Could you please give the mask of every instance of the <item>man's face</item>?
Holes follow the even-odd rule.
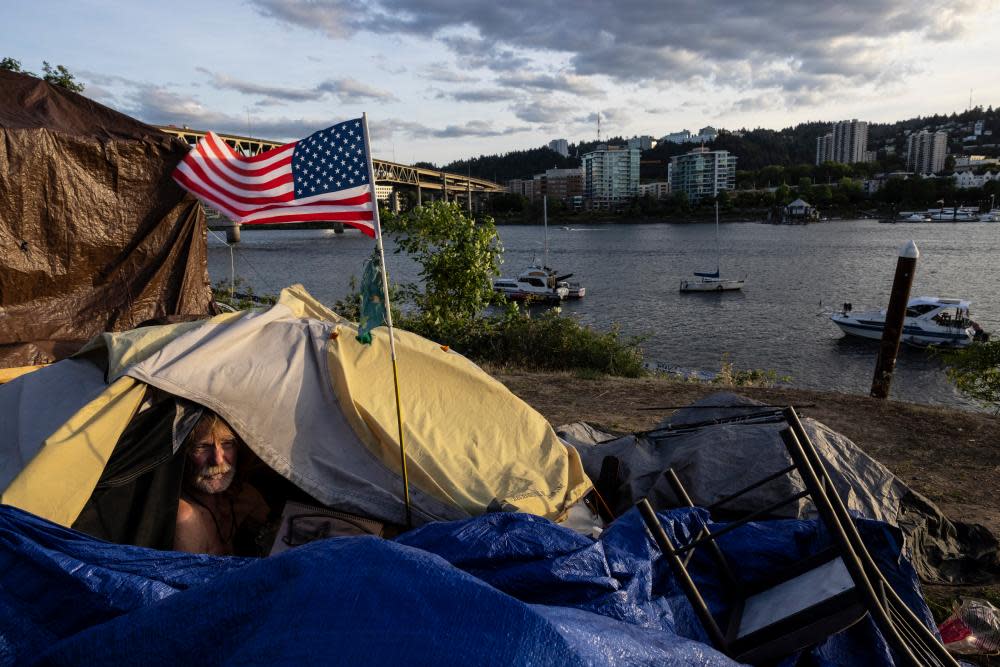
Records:
[[[220,419],[211,417],[203,417],[194,428],[188,439],[188,481],[199,491],[209,494],[221,493],[229,487],[235,476],[235,467],[238,438],[228,425]]]

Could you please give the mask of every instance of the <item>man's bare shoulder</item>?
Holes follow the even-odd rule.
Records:
[[[185,499],[181,498],[178,503],[173,550],[195,553],[220,553],[219,539],[212,532],[214,525],[204,508],[199,507]]]

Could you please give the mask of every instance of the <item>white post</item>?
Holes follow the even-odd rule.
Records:
[[[386,316],[386,323],[388,328],[391,358],[393,368],[397,416],[398,435],[400,447],[401,463],[401,472],[403,481],[406,521],[407,527],[412,527],[412,521],[405,450],[404,445],[396,351],[394,341],[393,327],[382,235],[381,230],[377,198],[375,192],[375,175],[367,116],[364,112],[362,119],[364,138],[367,150],[367,163],[373,208],[373,220],[379,256]]]

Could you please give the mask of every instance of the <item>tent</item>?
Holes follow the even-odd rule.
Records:
[[[0,500],[65,526],[75,525],[91,534],[120,542],[170,548],[180,483],[179,450],[187,401],[221,414],[265,465],[319,504],[400,526],[405,522],[392,374],[386,328],[376,328],[372,346],[356,341],[357,326],[329,311],[298,286],[283,291],[277,304],[268,310],[226,314],[204,321],[149,327],[98,336],[74,357],[26,375],[0,387]],[[400,386],[414,523],[464,518],[496,510],[515,510],[559,520],[591,488],[576,451],[562,443],[544,418],[462,355],[402,330],[397,334]]]
[[[613,509],[622,512],[639,499],[648,497],[654,507],[663,509],[682,505],[662,473],[672,467],[698,506],[708,506],[773,472],[784,469],[791,462],[778,433],[786,425],[769,410],[754,401],[721,391],[677,412],[648,432],[623,435],[607,434],[583,422],[558,427],[557,432],[579,450],[588,474],[598,480],[605,457],[614,456],[621,464],[620,478],[609,496],[618,500]],[[900,528],[905,536],[908,554],[923,582],[946,584],[988,584],[1000,581],[1000,554],[997,540],[984,526],[950,521],[931,501],[917,493],[849,439],[811,418],[802,421],[843,501],[853,513]],[[787,475],[748,493],[725,507],[735,514],[749,514],[802,490],[800,479]],[[775,511],[781,516],[804,518],[813,516],[814,509],[805,499]]]
[[[206,228],[201,205],[172,181],[170,173],[188,149],[184,142],[71,91],[27,75],[0,70],[0,313],[0,368],[46,363],[67,357],[100,332],[130,329],[152,318],[207,314],[211,297],[206,261]]]

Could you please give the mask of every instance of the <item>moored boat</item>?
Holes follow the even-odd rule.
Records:
[[[746,281],[742,279],[728,279],[720,278],[718,272],[712,273],[703,273],[695,272],[696,280],[682,280],[679,289],[682,292],[715,292],[741,290]]]
[[[512,300],[557,303],[567,298],[571,292],[568,287],[558,284],[556,276],[544,267],[528,267],[516,279],[504,278],[498,278],[493,281],[493,287],[494,291],[504,294]]]
[[[718,203],[716,203],[715,210],[717,264],[715,272],[694,272],[696,279],[690,279],[680,280],[679,292],[717,292],[741,290],[745,283],[745,279],[728,279],[720,277],[721,251],[719,240],[719,214]]]
[[[916,346],[966,347],[976,341],[986,341],[990,337],[980,326],[970,318],[970,302],[962,299],[921,296],[908,300],[901,341]],[[853,313],[851,304],[845,303],[841,311],[830,316],[832,321],[846,334],[865,338],[881,340],[885,325],[886,313],[884,309]]]

